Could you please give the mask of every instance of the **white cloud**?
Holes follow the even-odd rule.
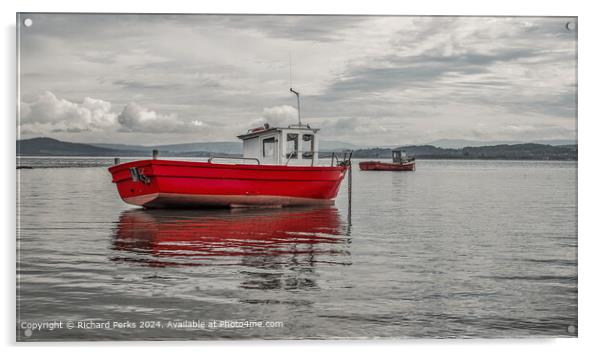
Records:
[[[197,131],[207,125],[202,121],[197,119],[190,122],[179,120],[177,114],[161,114],[141,106],[133,102],[126,105],[120,113],[113,112],[111,103],[103,100],[87,97],[80,103],[57,97],[53,92],[46,91],[31,102],[21,102],[20,133],[24,135],[52,135],[58,133],[100,132],[104,134],[112,132],[155,133],[187,133]]]
[[[276,106],[264,108],[261,118],[252,122],[253,126],[259,125],[267,122],[270,126],[285,127],[298,122],[298,116],[297,109],[291,106],[287,105],[280,106]]]
[[[73,98],[85,95],[110,101],[117,115],[130,100],[147,109],[124,113],[127,125],[119,125],[116,115],[110,137],[104,130],[66,121],[38,123],[22,127],[46,132],[88,130],[79,134],[58,133],[53,136],[70,140],[91,141],[108,140],[133,143],[229,140],[252,124],[288,125],[297,121],[294,96],[289,91],[289,53],[293,64],[292,83],[302,94],[302,120],[323,128],[324,139],[344,139],[367,145],[417,143],[449,137],[471,139],[476,130],[496,141],[512,135],[512,140],[564,138],[575,136],[576,84],[575,31],[567,31],[565,24],[572,18],[455,17],[203,16],[33,14],[34,23],[44,24],[44,31],[30,31],[22,34],[20,45],[21,70],[20,79],[22,97],[29,98],[51,88],[58,97]],[[31,117],[30,106],[22,106],[23,116]],[[68,31],[76,26],[82,31]]]
[[[111,111],[111,103],[102,100],[86,97],[81,103],[77,103],[58,97],[51,92],[46,91],[31,102],[23,102],[21,105],[21,126],[22,133],[27,133],[44,134],[52,132],[68,132],[101,131],[111,127],[115,124],[116,118],[116,114]]]
[[[184,133],[199,129],[203,125],[202,121],[196,120],[192,122],[186,122],[178,120],[177,114],[161,114],[149,109],[143,107],[133,102],[127,104],[118,116],[119,131],[126,132],[153,133],[176,133],[180,132]]]

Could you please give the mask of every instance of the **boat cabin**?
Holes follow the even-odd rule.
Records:
[[[401,163],[408,158],[407,153],[402,150],[394,150],[392,151],[393,155],[393,163]]]
[[[404,163],[410,160],[407,155],[405,151],[400,149],[395,149],[397,150],[392,150],[392,157],[393,163]]]
[[[318,133],[319,129],[312,128],[308,125],[294,124],[287,127],[272,127],[266,124],[264,126],[252,129],[245,134],[237,136],[243,141],[243,157],[248,158],[257,159],[261,164],[274,165],[300,165],[313,166],[318,160]]]

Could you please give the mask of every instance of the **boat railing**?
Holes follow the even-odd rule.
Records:
[[[288,164],[293,155],[298,156],[298,151],[296,150],[294,150],[289,153],[291,154],[288,154],[287,159],[285,163],[285,166],[288,166]]]
[[[338,167],[339,161],[338,155],[334,152],[332,152],[331,161],[331,167],[336,165],[333,164],[335,163],[334,162],[336,158],[336,163]]]
[[[311,166],[314,166],[316,154],[320,152],[312,150],[310,151],[303,151],[293,150],[295,151],[291,151],[288,155],[286,155],[287,159],[285,163],[285,167],[286,165],[287,167],[290,161],[293,156],[297,157],[300,153],[303,159],[307,158],[307,159],[311,158]]]
[[[351,163],[351,159],[353,152],[353,151],[348,152],[350,153],[344,152],[343,157],[339,158],[338,154],[334,152],[332,152],[331,157],[331,166],[335,166],[335,160],[336,162],[336,166],[349,166]]]
[[[257,162],[257,165],[261,165],[260,161],[256,158],[242,157],[238,157],[220,156],[212,156],[208,159],[208,163],[213,163],[213,160],[216,159],[222,159],[241,160],[251,160]]]

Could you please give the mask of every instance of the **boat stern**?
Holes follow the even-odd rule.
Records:
[[[123,201],[129,204],[139,206],[145,206],[151,203],[159,197],[159,188],[157,179],[151,178],[152,174],[152,165],[150,160],[142,160],[113,166],[108,169],[112,176],[112,182],[115,183],[119,194]]]

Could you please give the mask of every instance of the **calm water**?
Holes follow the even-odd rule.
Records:
[[[356,165],[353,171],[353,204],[349,223],[345,181],[334,206],[329,208],[190,211],[145,211],[122,203],[105,167],[94,166],[110,163],[109,158],[92,163],[83,159],[78,168],[18,169],[20,183],[18,261],[17,330],[18,340],[237,339],[357,338],[577,336],[576,162],[419,161],[415,172],[360,172]],[[63,329],[23,331],[21,322],[63,321]],[[36,163],[31,160],[20,164],[53,166],[49,159]],[[129,322],[137,328],[117,328],[113,322]],[[60,159],[55,165],[68,166]],[[70,320],[75,328],[65,328]]]

